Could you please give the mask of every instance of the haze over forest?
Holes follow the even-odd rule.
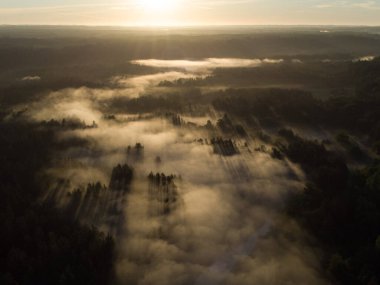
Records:
[[[45,9],[61,13],[73,5],[56,8],[5,1],[0,7],[0,14],[8,15],[0,29],[0,241],[0,284],[204,285],[351,284],[376,285],[380,282],[380,27],[374,26],[334,26],[323,24],[311,26],[269,25],[265,26],[235,25],[225,19],[224,25],[204,26],[158,26],[155,18],[150,27],[76,26],[53,25],[41,16],[42,25],[20,25],[16,12],[44,14]],[[328,4],[337,9],[345,4],[345,13],[355,13],[348,8],[377,10],[378,2],[339,1]],[[169,14],[170,1],[154,7],[151,1],[142,1],[145,13]],[[206,2],[216,9],[210,17],[226,11],[228,4]],[[250,1],[241,1],[231,12],[231,18],[236,18]],[[327,4],[308,0],[315,9],[328,9]],[[364,17],[358,9],[357,18]]]

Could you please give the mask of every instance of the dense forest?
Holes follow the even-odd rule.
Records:
[[[41,172],[50,162],[52,152],[61,146],[56,142],[54,130],[35,124],[23,121],[7,122],[2,121],[0,125],[1,165],[1,224],[2,231],[1,240],[1,275],[0,279],[2,284],[106,284],[112,277],[112,271],[114,260],[114,242],[113,238],[100,232],[95,228],[83,225],[65,215],[52,204],[39,203],[38,199],[42,193],[46,191]]]
[[[0,284],[110,284],[114,285],[223,284],[229,285],[268,284],[349,284],[380,285],[380,47],[379,28],[330,27],[330,33],[322,33],[319,27],[200,29],[175,29],[168,31],[137,29],[69,27],[4,27],[0,28],[0,200]]]
[[[279,133],[287,141],[279,147],[286,156],[293,161],[301,164],[308,177],[309,183],[302,194],[292,197],[289,206],[289,213],[299,219],[323,243],[328,253],[324,262],[325,269],[336,280],[344,284],[375,284],[379,280],[380,254],[379,244],[380,240],[379,230],[380,226],[380,198],[379,194],[380,160],[375,160],[367,167],[361,169],[349,170],[344,160],[336,153],[327,150],[323,143],[303,139],[288,130],[283,130]]]

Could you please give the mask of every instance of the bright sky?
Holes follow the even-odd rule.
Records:
[[[343,25],[380,25],[380,0],[234,0],[110,0],[106,1],[96,0],[0,0],[0,24],[46,24],[85,25],[242,25],[281,24],[319,24],[326,25],[330,24]]]

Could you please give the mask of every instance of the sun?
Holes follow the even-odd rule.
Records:
[[[178,0],[138,0],[139,2],[139,6],[144,10],[148,12],[169,12],[175,10],[178,4]]]

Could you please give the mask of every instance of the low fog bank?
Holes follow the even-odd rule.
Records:
[[[139,65],[146,66],[162,68],[179,68],[195,72],[206,72],[213,69],[220,68],[226,68],[257,67],[263,65],[261,64],[279,63],[283,62],[283,59],[253,59],[231,58],[208,58],[201,61],[181,60],[160,60],[156,59],[136,60],[131,61],[131,63]]]
[[[303,189],[305,178],[301,170],[289,161],[275,159],[267,152],[258,150],[266,144],[252,134],[247,137],[231,136],[237,154],[231,156],[217,153],[211,139],[217,136],[225,136],[218,130],[207,127],[208,121],[215,125],[222,114],[211,110],[202,117],[185,116],[179,117],[173,113],[140,114],[134,116],[126,111],[115,115],[109,102],[118,97],[142,96],[163,79],[172,80],[186,75],[177,71],[129,78],[121,76],[113,79],[119,87],[106,90],[85,88],[60,90],[29,106],[25,114],[32,120],[50,122],[53,118],[62,129],[57,139],[63,143],[77,141],[75,145],[70,144],[55,154],[55,163],[45,172],[51,179],[51,188],[42,199],[56,201],[57,205],[84,223],[93,224],[116,237],[117,266],[116,264],[117,284],[286,284],[291,283],[326,284],[319,271],[319,251],[309,246],[310,238],[300,227],[296,221],[285,214],[286,197]],[[110,179],[116,165],[126,163],[133,168],[133,180],[126,192],[112,191]],[[161,196],[167,184],[156,186],[147,177],[152,172],[173,176],[168,196]],[[75,119],[83,123],[73,127],[68,127],[69,122]],[[139,156],[132,155],[138,146]]]
[[[354,97],[333,97],[322,101],[309,91],[301,89],[251,87],[229,88],[232,81],[250,80],[250,75],[276,70],[291,69],[296,72],[299,68],[309,69],[310,65],[299,59],[273,61],[219,58],[201,60],[140,60],[129,64],[153,69],[143,74],[119,73],[108,78],[106,87],[63,88],[43,95],[29,104],[19,104],[6,120],[27,119],[55,132],[59,148],[54,153],[52,163],[43,171],[50,189],[39,199],[43,202],[55,204],[65,215],[86,225],[93,225],[105,233],[110,233],[116,240],[116,279],[118,284],[289,284],[327,284],[330,271],[322,273],[321,264],[326,252],[320,252],[320,246],[299,223],[302,218],[292,213],[304,205],[292,205],[294,197],[308,197],[311,190],[307,181],[325,176],[313,176],[313,171],[301,164],[315,158],[310,153],[333,158],[329,163],[344,173],[347,169],[339,157],[347,157],[351,167],[365,163],[373,156],[365,141],[339,133],[341,127],[346,128],[367,124],[375,129],[368,139],[376,140],[376,105],[371,93],[357,104]],[[365,75],[367,66],[377,66],[378,59],[366,56],[357,60],[348,60],[344,63]],[[355,120],[338,100],[348,100],[348,106],[358,106],[374,115]],[[315,68],[337,66],[341,67],[341,62],[322,62],[320,57]],[[309,140],[299,139],[285,128],[291,128]],[[358,123],[346,126],[347,116]],[[354,85],[365,89],[368,85]],[[376,93],[376,88],[370,88],[371,92]]]
[[[256,282],[263,284],[287,282],[319,284],[324,283],[318,272],[318,254],[306,246],[304,233],[296,223],[281,213],[287,192],[302,190],[302,181],[289,179],[289,169],[281,163],[273,160],[265,154],[255,154],[251,156],[224,158],[213,154],[209,146],[180,142],[173,143],[168,143],[170,151],[161,153],[162,163],[158,169],[149,165],[149,160],[153,162],[154,153],[142,169],[141,181],[136,181],[128,200],[128,205],[126,209],[128,235],[120,240],[120,259],[117,269],[121,284],[249,284]],[[152,168],[156,171],[181,175],[182,179],[177,182],[179,198],[178,206],[167,216],[151,216],[149,198],[144,170]],[[145,149],[150,150],[148,142]]]

